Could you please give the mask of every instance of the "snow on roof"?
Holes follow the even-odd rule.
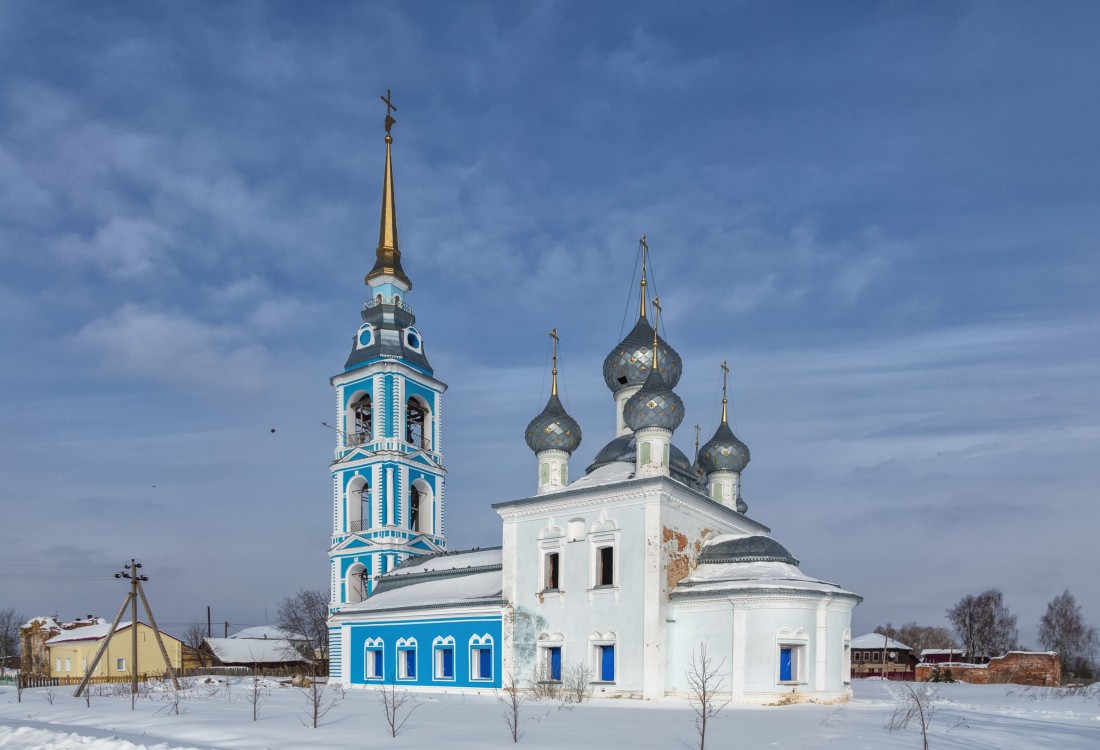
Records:
[[[387,577],[477,567],[493,565],[498,566],[502,565],[502,550],[499,546],[494,548],[478,549],[410,558],[399,567],[386,574]]]
[[[502,573],[498,568],[490,571],[423,580],[401,587],[375,593],[361,603],[342,608],[341,612],[365,612],[395,609],[454,606],[465,604],[489,603],[500,599],[502,594]]]
[[[545,494],[550,494],[567,489],[575,489],[624,481],[631,478],[635,472],[635,465],[630,463],[616,461],[600,467],[571,483],[566,487],[553,490]]]
[[[922,657],[928,655],[964,655],[967,653],[965,649],[959,648],[942,649],[934,648],[927,648],[920,652]]]
[[[723,563],[700,565],[691,574],[680,581],[673,593],[679,596],[693,596],[701,594],[769,589],[774,590],[793,589],[856,596],[835,584],[815,579],[801,572],[796,566],[787,563],[763,561],[759,562]]]
[[[207,638],[203,640],[219,660],[224,664],[259,664],[266,663],[303,662],[307,661],[288,639]]]
[[[60,629],[60,626],[55,618],[46,616],[41,617],[36,617],[29,620],[21,627],[26,628],[30,628],[36,623],[44,627],[51,627]]]
[[[106,636],[110,632],[111,623],[103,621],[96,624],[65,630],[45,642],[46,646],[67,642],[86,640],[98,640]],[[130,627],[130,621],[119,622],[118,631]]]
[[[910,646],[904,644],[893,639],[887,638],[881,634],[875,633],[869,633],[852,639],[850,644],[851,648],[872,649],[880,649],[885,648],[897,650],[913,650]]]
[[[274,639],[297,640],[307,640],[304,636],[282,628],[275,626],[264,625],[245,628],[229,636],[230,639]]]

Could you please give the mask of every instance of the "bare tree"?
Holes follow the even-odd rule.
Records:
[[[386,720],[391,732],[391,737],[395,738],[419,704],[415,697],[408,690],[398,687],[395,681],[391,679],[388,683],[382,684],[377,690],[377,696],[384,709]]]
[[[948,618],[971,660],[978,656],[999,656],[1015,648],[1017,640],[1016,615],[1012,614],[1004,604],[1002,593],[996,589],[990,589],[978,595],[967,595],[952,608],[947,611]]]
[[[1048,603],[1047,609],[1040,620],[1038,638],[1044,648],[1057,652],[1064,674],[1072,676],[1089,678],[1095,675],[1095,659],[1098,643],[1097,630],[1085,623],[1081,608],[1068,589]]]
[[[268,691],[266,681],[260,676],[258,664],[253,664],[252,681],[246,698],[252,707],[253,722],[257,721],[260,707],[268,695]]]
[[[501,690],[501,694],[498,694],[498,700],[504,707],[503,716],[514,743],[519,742],[521,711],[527,700],[527,695],[523,693],[513,673],[509,675]]]
[[[911,647],[917,656],[925,649],[945,649],[957,647],[956,642],[947,628],[921,625],[916,622],[908,622],[896,628],[890,623],[876,627],[874,632],[891,638]]]
[[[579,704],[590,698],[593,690],[592,683],[593,671],[591,665],[585,662],[577,662],[567,669],[564,676],[563,687],[567,701]]]
[[[724,664],[724,659],[716,663],[712,657],[708,656],[705,644],[700,643],[698,650],[692,654],[691,661],[685,675],[691,692],[690,703],[695,715],[695,723],[699,738],[699,750],[705,750],[705,745],[708,721],[716,716],[730,701],[723,697],[725,686],[721,670]]]
[[[307,643],[311,652],[306,655],[313,663],[318,659],[327,661],[329,648],[328,613],[328,598],[325,591],[300,589],[297,593],[282,600],[278,608],[276,621],[279,627],[301,636]]]
[[[206,667],[210,665],[211,661],[211,655],[202,648],[203,644],[208,632],[206,624],[196,620],[186,626],[183,635],[183,640],[186,645],[193,650],[199,660],[201,666]]]
[[[19,652],[19,629],[26,619],[24,615],[13,608],[0,609],[0,675],[4,669],[11,667],[11,663]]]
[[[309,713],[308,720],[302,722],[307,726],[318,727],[321,719],[337,705],[344,696],[344,690],[336,684],[314,678],[307,681],[304,694]]]

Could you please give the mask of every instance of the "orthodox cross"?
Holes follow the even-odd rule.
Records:
[[[695,456],[695,460],[697,461],[700,442],[701,425],[697,424],[694,427],[695,435],[694,440]]]
[[[396,121],[391,115],[391,111],[396,112],[397,108],[391,103],[391,90],[387,88],[387,95],[379,98],[387,105],[387,110],[385,122],[385,127],[387,134],[389,134],[392,126]]]
[[[724,424],[727,420],[727,378],[729,370],[728,365],[726,360],[723,360],[721,367],[723,374],[723,389],[722,412],[722,421]]]
[[[555,327],[549,333],[549,335],[552,340],[552,357],[553,361],[552,378],[552,395],[557,395],[557,376],[558,372],[557,367],[557,347],[560,340]]]
[[[640,294],[640,317],[646,318],[646,303],[645,296],[647,283],[646,274],[648,250],[647,237],[644,233],[639,240],[642,256],[642,261],[641,280],[640,285],[641,289]]]

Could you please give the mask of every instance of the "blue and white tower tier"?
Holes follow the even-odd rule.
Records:
[[[410,557],[445,550],[443,499],[445,470],[442,464],[441,425],[442,396],[447,386],[436,379],[425,353],[425,344],[405,295],[413,286],[401,266],[391,160],[392,137],[387,133],[380,235],[374,266],[364,280],[370,290],[344,371],[330,379],[336,391],[338,440],[332,469],[333,489],[333,531],[330,552],[330,609],[334,612],[346,605],[358,603],[371,593],[374,579]]]

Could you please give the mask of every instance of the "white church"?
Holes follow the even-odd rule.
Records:
[[[602,372],[611,396],[606,419],[615,421],[616,437],[599,451],[582,476],[570,482],[569,460],[581,445],[581,428],[558,399],[556,355],[551,399],[527,427],[525,437],[538,462],[534,495],[492,504],[502,520],[501,546],[462,552],[446,552],[442,444],[444,383],[435,378],[408,297],[413,285],[401,265],[391,156],[393,119],[386,114],[386,150],[379,244],[375,264],[364,280],[370,289],[344,370],[334,377],[338,440],[332,465],[333,503],[330,552],[331,678],[352,686],[395,683],[426,691],[498,688],[513,675],[518,683],[561,682],[569,673],[586,672],[596,695],[657,699],[689,692],[686,674],[701,645],[720,668],[729,699],[749,703],[844,700],[849,696],[851,613],[862,597],[802,572],[799,561],[761,523],[749,517],[739,487],[750,453],[727,423],[725,387],[721,425],[692,461],[671,442],[685,409],[674,390],[682,371],[681,357],[657,332],[658,305],[648,303],[644,244],[638,323],[606,357]]]

